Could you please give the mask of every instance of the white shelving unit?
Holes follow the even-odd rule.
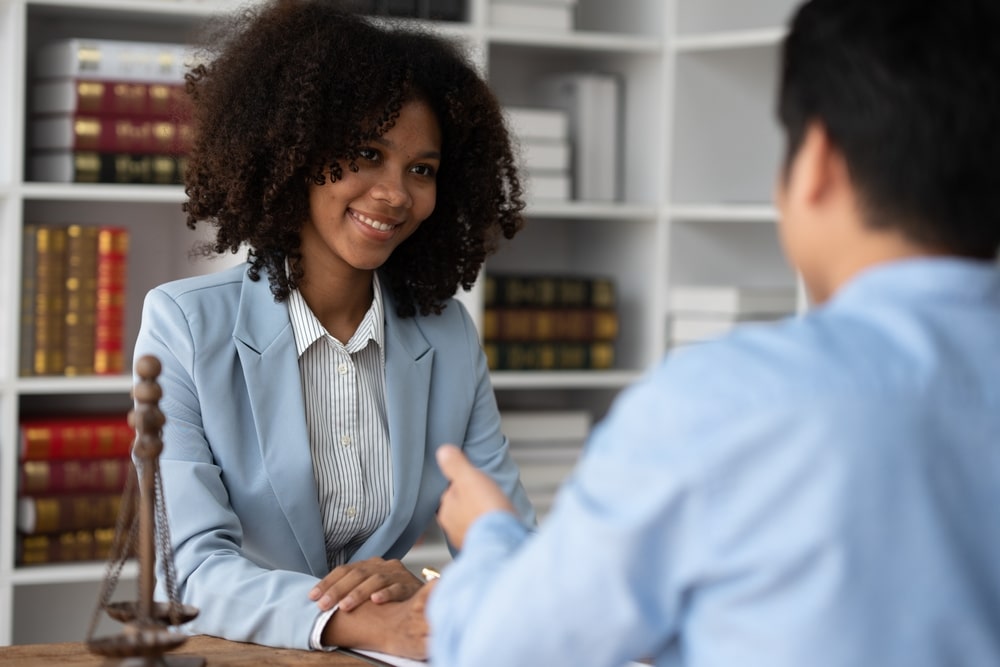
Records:
[[[487,21],[490,0],[468,0],[466,21],[437,26],[468,46],[504,104],[531,105],[533,80],[549,73],[587,70],[614,71],[624,78],[624,201],[613,203],[529,203],[527,227],[516,239],[488,261],[487,270],[538,270],[609,274],[617,280],[621,322],[616,369],[602,372],[496,372],[493,379],[501,408],[586,408],[599,420],[616,393],[662,356],[666,348],[667,290],[671,284],[745,282],[794,284],[796,278],[779,253],[771,195],[782,148],[773,118],[775,73],[783,26],[795,0],[579,0],[573,33],[492,28]],[[220,268],[222,263],[193,264],[185,252],[196,240],[183,224],[181,187],[33,183],[25,180],[26,87],[33,53],[48,39],[73,36],[183,41],[204,17],[240,4],[233,0],[0,0],[0,197],[0,309],[5,315],[0,322],[0,644],[82,640],[103,574],[101,564],[14,567],[18,419],[22,415],[92,407],[128,409],[131,378],[21,378],[17,377],[21,229],[25,222],[97,222],[126,225],[131,233],[126,324],[126,359],[137,331],[141,300],[148,289],[166,280]],[[436,562],[448,557],[442,546],[424,546],[407,558],[412,562]],[[476,290],[462,297],[477,314],[483,301]]]

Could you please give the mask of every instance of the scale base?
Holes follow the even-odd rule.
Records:
[[[105,660],[102,667],[203,667],[206,663],[205,658],[197,656],[172,656],[163,655],[159,656],[142,656],[125,658],[117,661],[111,660]]]

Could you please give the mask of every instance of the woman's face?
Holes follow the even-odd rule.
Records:
[[[408,238],[433,211],[436,200],[436,176],[440,166],[441,134],[437,119],[427,104],[421,101],[410,101],[403,105],[394,126],[361,150],[357,161],[358,171],[352,171],[344,165],[342,179],[319,186],[310,184],[310,218],[302,228],[302,252],[310,272],[319,267],[323,270],[350,269],[370,271],[384,264],[395,248]]]

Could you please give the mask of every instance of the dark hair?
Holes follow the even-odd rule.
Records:
[[[379,271],[393,293],[400,316],[438,312],[459,287],[470,289],[487,255],[496,249],[500,234],[511,239],[523,224],[522,192],[509,136],[499,104],[491,90],[455,46],[424,31],[362,16],[334,0],[278,0],[232,15],[207,34],[207,62],[187,74],[187,87],[193,101],[195,138],[185,177],[187,225],[207,220],[218,228],[209,252],[237,252],[242,245],[249,246],[249,276],[257,280],[265,269],[275,298],[283,301],[302,278],[299,231],[309,214],[308,185],[341,176],[343,168],[354,168],[359,149],[392,127],[403,103],[417,99],[426,102],[436,114],[443,135],[435,210],[416,232],[397,248]]]
[[[799,150],[807,125],[815,121],[823,125],[832,143],[843,153],[863,207],[866,224],[875,227],[896,227],[915,242],[963,256],[994,259],[1000,242],[1000,5],[994,0],[810,0],[794,16],[784,45],[778,111],[787,136],[787,162]]]

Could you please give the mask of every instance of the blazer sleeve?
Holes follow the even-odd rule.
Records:
[[[165,445],[160,464],[174,556],[178,590],[184,601],[200,609],[198,617],[183,629],[187,631],[280,647],[308,649],[310,631],[320,611],[306,595],[318,579],[310,574],[293,540],[286,561],[291,567],[254,561],[244,550],[244,526],[230,502],[222,468],[218,465],[212,448],[205,434],[202,398],[196,377],[206,369],[198,361],[199,355],[224,355],[224,340],[215,351],[202,340],[195,341],[188,316],[169,293],[156,288],[146,296],[134,358],[149,354],[158,357],[163,369],[158,381],[164,391],[160,406],[166,418],[163,435]],[[215,327],[232,347],[231,329],[223,322]],[[212,409],[233,410],[228,401],[215,401]],[[233,414],[233,438],[239,438],[239,415]],[[283,540],[280,531],[273,539]],[[238,373],[229,374],[237,382]],[[297,555],[302,565],[294,563]]]

